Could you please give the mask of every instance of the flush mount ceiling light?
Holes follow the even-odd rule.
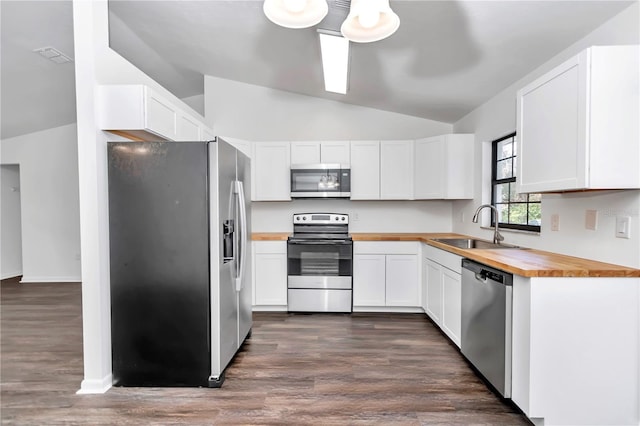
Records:
[[[389,5],[389,0],[351,0],[351,6],[349,14],[341,26],[341,32],[344,37],[353,42],[365,43],[378,41],[388,37],[394,33],[399,27],[400,21],[398,15],[393,12]]]
[[[318,24],[328,14],[328,6],[326,0],[265,0],[263,6],[263,10],[268,19],[278,25],[288,28],[306,28]]]
[[[349,55],[349,41],[340,35],[342,34],[323,30],[318,30],[322,57],[323,71],[325,86],[326,91],[342,94],[346,94],[348,85]]]

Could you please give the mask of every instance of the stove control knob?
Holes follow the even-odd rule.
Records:
[[[307,220],[307,217],[305,216],[304,215],[303,220]]]
[[[347,219],[344,217],[342,217],[342,221],[345,221]]]

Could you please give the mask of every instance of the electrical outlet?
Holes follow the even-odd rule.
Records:
[[[598,211],[596,210],[586,210],[585,217],[585,229],[592,230],[596,230],[597,228]]]
[[[556,213],[551,215],[551,231],[559,231],[559,220],[560,222],[559,214]]]
[[[355,212],[353,212],[351,216],[351,217],[353,221],[358,221],[359,219],[359,213]]]
[[[460,212],[460,223],[464,223],[465,219],[465,214],[464,210]]]
[[[630,216],[616,216],[616,230],[615,234],[617,238],[623,238],[630,239]]]

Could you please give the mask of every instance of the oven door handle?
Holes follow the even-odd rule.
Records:
[[[348,244],[352,243],[352,240],[316,240],[312,241],[306,240],[288,240],[288,243],[298,245],[335,245],[342,244],[340,245]]]

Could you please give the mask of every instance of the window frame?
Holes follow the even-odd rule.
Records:
[[[517,146],[516,132],[515,131],[507,135],[491,141],[491,147],[492,153],[491,157],[492,161],[491,166],[491,205],[497,208],[497,204],[517,204],[509,200],[507,203],[496,203],[496,186],[503,183],[516,184],[516,174],[512,172],[512,176],[507,178],[497,179],[498,161],[498,150],[497,148],[499,143],[508,139],[513,138],[513,145]],[[503,229],[511,229],[539,233],[541,230],[541,225],[515,224],[499,222],[499,227]],[[532,194],[526,194],[528,199],[524,202],[527,206],[527,216],[529,213],[529,204],[540,204],[542,201],[530,201],[529,199]],[[515,168],[515,162],[520,151],[516,150],[516,154],[512,154],[513,167]],[[494,227],[495,225],[494,215],[491,215],[491,226]]]

